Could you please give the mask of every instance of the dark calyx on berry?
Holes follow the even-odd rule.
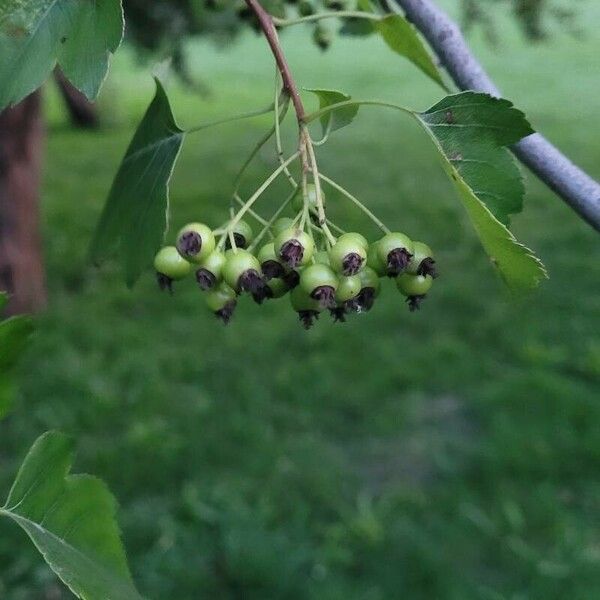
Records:
[[[406,299],[410,311],[413,312],[420,309],[421,304],[426,297],[424,293],[423,295],[416,295],[408,296]]]
[[[253,300],[258,304],[263,304],[264,300],[273,298],[273,292],[269,286],[265,285],[260,291],[252,293]]]
[[[421,261],[417,270],[417,275],[426,276],[428,275],[435,279],[438,275],[437,270],[435,264],[435,260],[429,257],[427,257]]]
[[[304,248],[298,240],[293,239],[284,243],[280,251],[281,258],[289,267],[294,268],[300,264],[304,255]]]
[[[347,276],[356,275],[360,270],[362,266],[363,262],[363,258],[359,254],[355,253],[349,253],[344,257],[343,262],[343,275]]]
[[[235,232],[233,236],[236,248],[245,249],[247,245],[246,238],[241,233]],[[228,235],[226,242],[226,249],[232,249],[231,242],[229,236]]]
[[[335,305],[335,289],[330,286],[319,286],[313,290],[310,296],[314,299],[317,300],[322,308],[333,308]]]
[[[405,270],[410,260],[413,255],[405,248],[395,248],[388,253],[387,258],[387,264],[386,269],[388,276],[393,277],[398,275]]]
[[[278,262],[274,260],[267,260],[261,264],[261,268],[265,278],[267,281],[274,278],[280,278],[284,277],[285,273],[283,266]]]
[[[196,231],[187,231],[180,236],[177,242],[177,247],[180,253],[184,256],[192,257],[197,255],[200,251],[202,246],[202,238]]]
[[[300,280],[300,276],[298,272],[293,270],[285,274],[284,274],[282,278],[289,290],[296,288],[299,284]]]
[[[214,287],[216,283],[216,278],[214,274],[208,270],[204,268],[199,268],[196,272],[196,280],[199,286],[202,290],[206,291]]]
[[[314,320],[318,320],[319,316],[319,312],[312,310],[302,310],[298,311],[299,319],[303,327],[307,330],[311,328],[314,324]]]
[[[335,306],[337,307],[330,308],[329,311],[332,317],[334,322],[346,322],[346,310],[345,306]]]
[[[255,269],[248,269],[240,275],[238,282],[238,290],[249,292],[252,294],[259,294],[264,293],[265,283],[260,274]]]
[[[356,298],[357,310],[359,312],[366,312],[370,311],[374,304],[375,298],[375,289],[371,287],[366,287],[361,290],[359,294]]]
[[[228,324],[232,317],[237,304],[237,301],[234,299],[229,301],[219,310],[214,313],[216,317],[222,321],[226,325]]]
[[[161,291],[168,290],[171,295],[173,292],[172,285],[173,283],[173,279],[161,273],[157,272],[156,274],[158,286]]]

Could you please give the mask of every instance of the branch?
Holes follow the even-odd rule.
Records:
[[[460,89],[486,92],[495,96],[501,95],[499,90],[470,50],[458,26],[431,0],[394,0],[403,10],[407,18],[416,26],[427,40],[454,81]],[[600,232],[600,184],[573,163],[540,134],[533,134],[524,139],[512,148],[515,155],[543,182],[555,192],[577,213],[594,228]]]
[[[258,0],[245,0],[247,5],[257,18],[260,26],[270,46],[282,78],[284,88],[291,98],[299,122],[303,121],[305,114],[305,110],[288,64],[279,42],[277,32],[272,17],[264,9],[261,5]]]

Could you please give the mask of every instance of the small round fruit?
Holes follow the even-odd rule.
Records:
[[[377,273],[380,278],[386,275],[386,270],[385,265],[379,257],[378,250],[379,246],[379,242],[375,242],[370,245],[368,250],[367,257],[367,265],[371,268]]]
[[[294,223],[294,219],[287,217],[283,217],[276,220],[271,227],[272,234],[276,237],[285,230],[293,227]]]
[[[345,303],[357,297],[361,290],[361,280],[358,275],[343,276],[339,280],[335,298],[338,303]]]
[[[232,316],[237,303],[236,294],[234,290],[224,282],[221,282],[220,284],[206,294],[206,302],[208,307],[218,318],[222,320],[224,324],[228,323]]]
[[[309,16],[315,13],[315,8],[313,4],[310,0],[300,0],[298,7],[298,11],[301,16]]]
[[[280,278],[285,274],[285,270],[283,266],[280,262],[275,252],[274,243],[266,243],[261,249],[258,254],[258,259],[264,276],[267,281],[273,278]]]
[[[280,298],[286,294],[290,290],[285,280],[281,278],[272,278],[267,282],[266,287],[266,294],[267,298],[274,299]]]
[[[357,310],[360,312],[364,311],[367,312],[372,308],[375,300],[380,293],[381,283],[378,275],[375,270],[368,266],[366,266],[359,274],[361,282],[361,290],[357,297]]]
[[[226,261],[222,272],[224,280],[232,289],[238,293],[245,291],[255,294],[261,294],[264,290],[265,283],[260,273],[260,264],[258,260],[254,255],[247,251],[242,249],[226,252]]]
[[[419,309],[421,303],[430,289],[433,283],[433,279],[431,276],[413,275],[406,273],[404,273],[397,277],[397,285],[398,289],[403,295],[407,297],[407,302],[411,311]]]
[[[254,237],[252,228],[245,220],[240,220],[233,228],[233,235],[236,247],[242,249],[248,248]],[[231,249],[231,242],[228,236],[226,243],[226,247]]]
[[[335,273],[329,266],[319,263],[315,263],[304,268],[300,276],[300,288],[313,299],[317,300],[322,308],[330,308],[335,306],[335,294],[338,284],[338,279]]]
[[[406,272],[415,275],[428,275],[434,278],[437,276],[435,261],[430,247],[424,243],[415,241],[413,244],[413,255],[406,269]]]
[[[333,35],[331,31],[327,28],[319,24],[317,24],[314,29],[312,37],[315,44],[323,51],[327,50],[330,46],[333,40]]]
[[[275,251],[278,257],[283,264],[291,268],[308,264],[314,252],[314,243],[311,237],[307,233],[300,229],[296,228],[288,228],[282,232],[275,238],[274,245]]]
[[[299,285],[290,292],[290,299],[293,310],[294,310],[298,313],[300,321],[305,329],[310,329],[312,326],[315,319],[318,319],[319,313],[321,309],[320,303],[304,292]]]
[[[198,263],[215,249],[215,239],[212,230],[206,225],[202,223],[189,223],[178,232],[176,240],[176,247],[182,257],[194,263]]]
[[[306,187],[306,196],[307,198],[309,211],[316,213],[318,209],[316,187],[314,183],[308,183]],[[303,209],[304,201],[302,187],[300,187],[297,194],[294,197],[292,201],[292,207],[295,212],[299,212]],[[326,197],[324,192],[321,187],[321,197],[324,208],[326,204]]]
[[[340,237],[335,244],[329,251],[329,255],[331,267],[338,273],[345,276],[356,275],[363,267],[366,261],[367,253],[366,248],[355,237]]]
[[[314,255],[314,259],[316,263],[323,264],[329,266],[330,266],[329,253],[325,250],[320,250]]]
[[[215,250],[202,260],[196,272],[196,279],[199,286],[202,290],[208,290],[214,287],[222,278],[222,271],[226,261],[225,254],[219,250]]]
[[[154,259],[154,267],[156,271],[158,284],[161,290],[167,289],[172,292],[172,283],[173,281],[182,279],[188,275],[191,269],[190,264],[182,257],[174,246],[166,246],[159,250]]]
[[[385,234],[378,242],[378,256],[385,267],[386,274],[391,277],[395,277],[404,271],[408,265],[413,253],[413,243],[406,235],[396,232]]]
[[[362,245],[365,250],[368,250],[369,244],[366,238],[361,234],[357,232],[349,232],[339,235],[338,242],[342,240],[353,240],[357,242]]]

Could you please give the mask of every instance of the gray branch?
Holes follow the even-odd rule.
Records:
[[[500,92],[469,48],[458,26],[431,0],[395,0],[403,10],[407,18],[416,26],[427,40],[458,87],[463,90],[481,91],[500,97]],[[516,156],[543,182],[555,192],[576,212],[595,229],[600,231],[600,184],[573,163],[541,135],[536,133],[527,137],[512,148]]]

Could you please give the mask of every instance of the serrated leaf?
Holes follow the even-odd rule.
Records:
[[[0,12],[0,109],[19,101],[41,85],[58,62],[67,78],[91,100],[95,98],[106,75],[111,54],[119,47],[123,34],[123,13],[120,0],[85,1],[79,0],[7,0]]]
[[[385,17],[380,20],[375,22],[375,26],[386,43],[393,51],[404,56],[416,65],[420,70],[445,89],[447,89],[440,72],[433,60],[427,48],[421,39],[415,27],[402,16],[397,14],[393,14]]]
[[[512,156],[505,147],[534,132],[523,113],[515,108],[509,101],[493,97],[483,93],[465,92],[447,97],[428,110],[418,115],[438,141],[445,155],[478,198],[482,201],[499,221],[508,227],[510,220],[510,215],[521,211],[525,189],[520,172]]]
[[[162,242],[167,225],[168,205],[168,185],[185,135],[176,123],[165,91],[161,83],[156,79],[156,93],[128,148],[114,180],[91,245],[91,259],[98,264],[117,249],[123,266],[128,285],[133,285],[143,270],[150,264],[155,253]]]
[[[334,131],[350,124],[357,115],[359,107],[358,105],[351,105],[346,107],[340,107],[339,109],[328,112],[320,117],[320,120],[324,135],[328,130]],[[350,96],[337,90],[319,89],[314,89],[306,88],[306,90],[316,95],[319,100],[319,110],[329,106],[350,100]]]
[[[9,517],[26,532],[51,568],[76,596],[88,600],[142,600],[131,579],[115,516],[116,502],[103,482],[91,476],[69,474],[73,459],[73,444],[71,439],[59,432],[48,432],[40,437],[31,448],[20,469],[5,506],[0,511],[0,516]]]
[[[535,288],[543,279],[547,278],[547,273],[543,264],[530,249],[519,243],[505,225],[501,223],[475,193],[449,159],[439,141],[425,123],[421,121],[434,141],[442,159],[443,166],[458,192],[464,206],[485,250],[504,281],[512,292],[521,292]]]

